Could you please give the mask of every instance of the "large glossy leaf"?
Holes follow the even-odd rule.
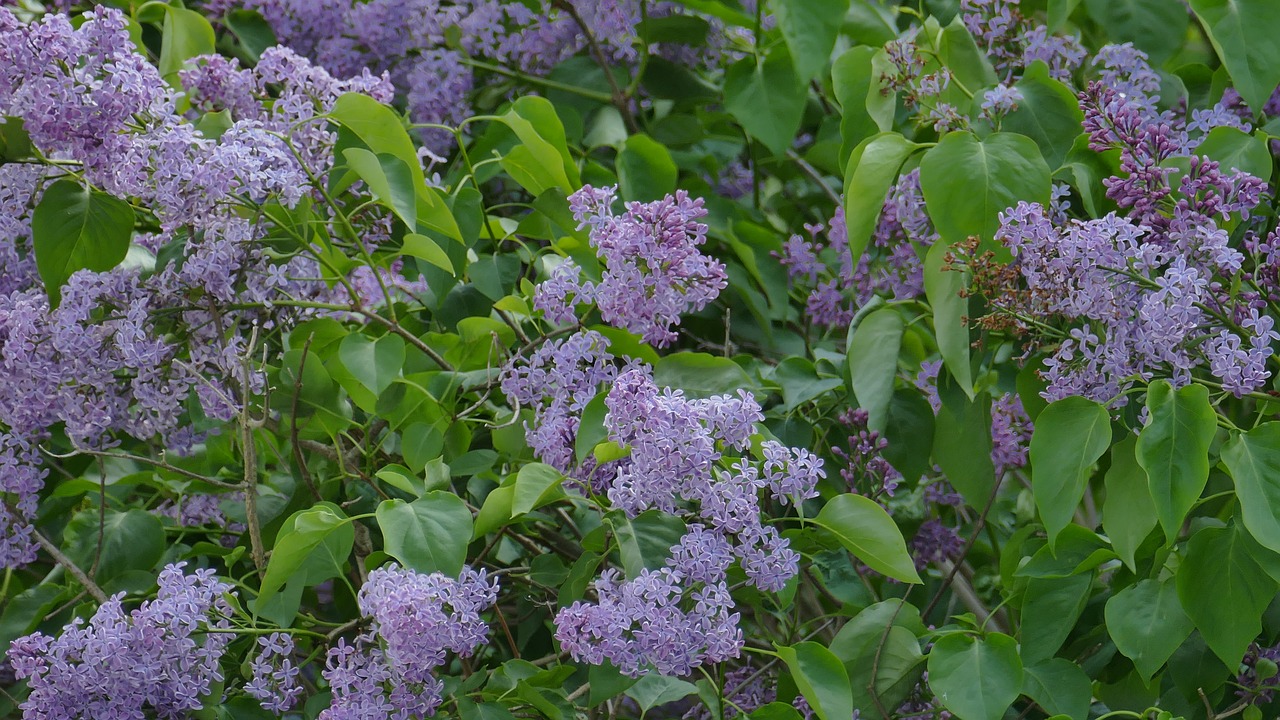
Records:
[[[627,201],[650,201],[659,199],[674,190],[679,170],[666,147],[645,134],[637,134],[629,137],[617,155],[616,166],[622,198]]]
[[[1195,150],[1196,154],[1206,156],[1220,163],[1222,171],[1229,173],[1234,170],[1239,170],[1264,180],[1268,180],[1272,173],[1273,160],[1266,141],[1261,137],[1230,127],[1218,127],[1212,129]]]
[[[920,167],[920,179],[929,214],[942,238],[952,244],[976,235],[1000,257],[1008,257],[1008,251],[991,243],[999,226],[999,214],[1020,201],[1048,203],[1051,183],[1050,170],[1034,141],[1026,136],[1010,133],[995,133],[981,140],[970,132],[954,132],[946,134],[939,143],[925,154]]]
[[[1177,593],[1183,608],[1214,653],[1231,669],[1238,665],[1250,643],[1262,631],[1261,616],[1276,595],[1277,581],[1267,573],[1261,554],[1268,552],[1251,539],[1240,527],[1233,524],[1227,527],[1208,527],[1200,530],[1188,540],[1186,555],[1177,573]]]
[[[339,347],[339,357],[344,367],[365,388],[376,396],[388,388],[399,375],[405,360],[406,350],[404,340],[396,335],[386,335],[374,340],[360,333],[352,333],[344,338]]]
[[[1234,436],[1222,449],[1222,458],[1234,480],[1245,527],[1259,543],[1273,551],[1280,552],[1280,516],[1276,513],[1280,505],[1280,423],[1272,422],[1260,426],[1247,433]]]
[[[1135,569],[1135,555],[1138,548],[1158,523],[1155,505],[1150,492],[1146,471],[1139,465],[1136,455],[1137,438],[1130,436],[1112,447],[1110,467],[1105,476],[1105,497],[1102,512],[1103,526],[1117,554],[1131,569]]]
[[[1105,612],[1107,629],[1118,650],[1133,661],[1135,667],[1145,680],[1150,680],[1169,659],[1194,628],[1192,621],[1183,610],[1173,578],[1162,580],[1143,580],[1119,592],[1107,601]]]
[[[549,465],[541,463],[529,463],[517,472],[512,503],[512,514],[517,515],[525,514],[554,500],[559,497],[563,497],[561,486],[565,479],[563,474]]]
[[[893,395],[898,363],[898,357],[904,330],[904,322],[901,314],[893,308],[884,308],[875,311],[863,318],[848,340],[847,355],[852,388],[859,405],[868,415],[868,429],[883,433],[887,418],[888,407]]]
[[[979,509],[985,506],[993,491],[995,483],[994,466],[990,456],[991,444],[991,429],[990,396],[983,392],[970,401],[962,392],[943,393],[943,405],[937,415],[934,435],[933,454],[934,460],[957,490],[971,507]]]
[[[1076,138],[1082,131],[1083,114],[1073,91],[1063,83],[1050,77],[1047,65],[1039,60],[1031,64],[1016,85],[1022,96],[1015,110],[1003,118],[1001,129],[1029,136],[1036,142],[1049,168],[1056,169],[1061,166]]]
[[[107,509],[101,518],[97,509],[81,511],[72,517],[64,532],[66,554],[80,567],[86,569],[96,567],[95,579],[101,584],[105,585],[131,571],[151,571],[163,555],[167,547],[164,530],[160,520],[152,513],[136,508],[123,512]]]
[[[439,572],[454,578],[460,573],[465,562],[467,546],[473,531],[471,513],[457,496],[445,491],[432,491],[409,503],[396,499],[383,501],[376,510],[376,518],[384,539],[384,550],[406,567],[424,573]]]
[[[807,82],[825,66],[831,55],[845,15],[849,7],[849,0],[769,0],[779,27],[790,51],[797,75],[802,82]]]
[[[1207,387],[1192,383],[1175,391],[1167,381],[1156,381],[1150,385],[1147,396],[1148,422],[1139,435],[1136,448],[1136,458],[1147,474],[1150,491],[1159,521],[1170,543],[1177,537],[1185,517],[1205,488],[1209,471],[1208,452],[1217,428],[1215,414],[1209,402]]]
[[[948,267],[947,258],[951,251],[947,243],[939,242],[930,247],[926,255],[923,272],[926,296],[933,312],[934,330],[940,352],[947,370],[961,388],[969,395],[973,395],[972,369],[970,363],[970,335],[967,319],[969,312],[969,303],[967,294],[968,280],[966,273]]]
[[[844,547],[873,570],[904,582],[915,583],[921,582],[906,548],[905,541],[897,526],[881,506],[873,500],[860,495],[844,494],[831,499],[813,520],[814,523],[832,532]]]
[[[788,53],[778,48],[760,58],[749,56],[735,63],[726,70],[724,88],[726,110],[739,122],[749,135],[757,139],[775,155],[780,156],[786,153],[799,129],[807,93],[807,84],[798,78]]]
[[[1215,50],[1230,74],[1235,88],[1255,112],[1261,109],[1280,80],[1280,37],[1273,29],[1280,25],[1280,4],[1269,0],[1190,0],[1190,5],[1202,24]]]
[[[1034,700],[1047,712],[1075,720],[1087,720],[1092,698],[1091,681],[1080,666],[1064,658],[1054,658],[1043,662],[1025,667],[1023,693]]]
[[[172,83],[177,83],[177,72],[182,69],[187,61],[195,57],[214,53],[216,40],[214,31],[208,20],[198,12],[180,7],[165,6],[165,13],[162,25],[163,33],[160,56],[157,67],[162,77]]]
[[[1149,55],[1152,64],[1158,66],[1170,57],[1181,47],[1188,24],[1188,15],[1181,3],[1164,0],[1086,0],[1085,4],[1089,13],[1105,30],[1109,38],[1116,43],[1131,42]]]
[[[872,70],[873,59],[880,50],[876,47],[856,46],[838,57],[832,66],[832,85],[837,100],[841,106],[841,131],[842,143],[838,161],[840,166],[846,166],[852,150],[869,137],[887,129],[891,126],[894,106],[892,96],[881,93],[877,74]]]
[[[948,710],[962,720],[999,720],[1021,693],[1024,670],[1018,654],[1016,641],[1007,635],[991,634],[982,640],[965,635],[954,634],[941,638],[933,647],[928,658],[928,683],[930,688]]]
[[[1069,524],[1082,497],[1093,466],[1109,447],[1111,438],[1110,419],[1107,410],[1097,403],[1077,396],[1063,399],[1049,405],[1037,418],[1030,446],[1033,494],[1052,546],[1061,531]]]
[[[110,195],[69,180],[59,180],[46,189],[32,216],[31,231],[37,269],[53,307],[60,303],[61,288],[74,272],[83,269],[102,272],[115,268],[127,255],[134,224],[134,212],[129,204]]]
[[[307,584],[315,584],[341,573],[354,543],[354,531],[349,520],[337,505],[327,503],[296,513],[286,520],[277,535],[256,602],[257,611],[262,612],[285,584],[294,580],[296,575]]]
[[[1025,664],[1031,665],[1049,660],[1055,655],[1074,627],[1082,612],[1089,597],[1093,579],[1092,571],[1059,578],[1032,578],[1028,582],[1022,608],[1021,643],[1021,656]]]
[[[792,646],[779,646],[776,651],[790,671],[793,679],[810,706],[821,720],[845,720],[853,715],[852,699],[848,677],[843,664],[830,650],[815,642],[802,642]]]
[[[880,602],[864,609],[842,627],[830,644],[830,649],[844,664],[849,677],[855,709],[865,717],[875,712],[878,700],[881,705],[897,707],[918,681],[924,669],[924,659],[917,636],[925,630],[917,609],[897,599]],[[871,692],[874,680],[875,698]]]

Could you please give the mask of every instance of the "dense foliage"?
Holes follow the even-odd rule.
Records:
[[[1280,300],[1280,198],[1272,181],[1280,142],[1280,5],[1267,0],[263,0],[52,2],[0,1],[0,623],[2,714],[37,719],[462,718],[912,719],[1271,718],[1280,712],[1280,394],[1273,376]]]

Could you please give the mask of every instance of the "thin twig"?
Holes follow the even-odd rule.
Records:
[[[818,185],[837,206],[843,205],[843,200],[840,194],[828,185],[818,170],[805,160],[794,150],[788,149],[786,153],[787,157],[798,165],[802,171]]]
[[[993,488],[985,505],[976,521],[975,525],[956,563],[950,567],[950,571],[928,604],[922,612],[922,617],[927,617],[936,606],[947,589],[952,585],[959,568],[959,562],[967,556],[984,526],[988,515],[994,504],[1003,481],[1003,476],[996,479]]]
[[[123,452],[114,453],[83,448],[78,448],[70,453],[60,454],[41,448],[42,452],[50,457],[64,459],[84,454],[99,457],[139,462],[221,488],[235,490],[244,489],[240,483],[229,483],[196,473],[160,460]]]
[[[38,530],[33,529],[33,535],[39,545],[54,558],[57,563],[63,567],[84,587],[86,591],[100,603],[106,603],[109,598],[105,593],[90,577]]]
[[[290,432],[292,453],[300,474],[312,495],[318,501],[323,499],[312,478],[299,444],[297,421],[298,408],[303,374],[310,347],[314,338],[314,332],[307,336],[302,349],[295,381],[290,413]]]

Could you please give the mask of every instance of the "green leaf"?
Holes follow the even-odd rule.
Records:
[[[47,188],[33,213],[31,231],[37,269],[48,294],[51,307],[58,307],[61,288],[74,272],[85,269],[103,273],[116,267],[127,255],[134,224],[134,211],[127,203],[103,192],[64,179],[57,181]]]
[[[1247,433],[1236,435],[1222,448],[1222,458],[1234,481],[1245,527],[1255,540],[1272,551],[1280,552],[1280,517],[1276,517],[1280,504],[1280,423],[1272,422],[1261,425]]]
[[[1105,615],[1107,631],[1119,651],[1131,660],[1144,681],[1148,683],[1186,639],[1194,628],[1192,621],[1183,610],[1174,580],[1171,576],[1164,580],[1146,579],[1117,593],[1106,602]]]
[[[1020,630],[1021,656],[1025,664],[1032,665],[1046,661],[1054,656],[1072,631],[1088,600],[1093,580],[1093,573],[1086,573],[1058,578],[1031,578],[1028,582],[1021,612],[1022,622]]]
[[[1183,608],[1214,653],[1230,668],[1237,667],[1249,645],[1262,630],[1261,615],[1276,595],[1277,581],[1267,573],[1265,564],[1258,559],[1266,550],[1259,547],[1239,526],[1201,528],[1188,542],[1186,555],[1177,573],[1177,592]]]
[[[257,61],[264,51],[279,44],[277,39],[270,25],[257,10],[232,9],[224,16],[223,20],[227,27],[236,36],[240,43],[252,60]]]
[[[1079,396],[1072,396],[1050,404],[1036,419],[1029,454],[1033,471],[1032,486],[1037,507],[1044,522],[1049,541],[1052,546],[1058,535],[1070,522],[1083,495],[1093,466],[1110,445],[1111,433],[1109,413],[1100,404]]]
[[[697,688],[692,684],[682,680],[661,675],[655,672],[650,672],[641,677],[639,681],[626,690],[624,694],[636,701],[642,712],[646,713],[653,708],[666,703],[682,699],[697,692]]]
[[[412,422],[401,431],[401,451],[406,465],[413,471],[417,473],[423,472],[428,463],[439,458],[444,448],[444,435],[438,428],[425,422]]]
[[[851,385],[860,407],[868,413],[868,429],[883,433],[887,419],[887,411],[893,395],[898,365],[898,357],[905,327],[902,315],[893,308],[884,308],[875,311],[861,320],[856,329],[849,337],[847,349],[848,366],[850,370]]]
[[[940,61],[951,71],[953,77],[968,88],[977,88],[993,85],[999,80],[985,52],[979,46],[961,18],[957,14],[938,36],[937,49]]]
[[[1023,200],[1047,205],[1052,182],[1050,170],[1033,140],[1025,136],[1011,133],[995,133],[981,140],[970,132],[953,132],[945,135],[939,143],[925,154],[920,166],[920,182],[930,216],[943,239],[951,245],[976,235],[982,240],[984,249],[991,249],[1004,259],[1008,259],[1008,250],[991,242],[999,225],[999,214]]]
[[[141,509],[132,509],[124,512],[108,509],[101,519],[97,508],[76,513],[71,519],[64,532],[65,552],[71,560],[84,569],[97,566],[95,578],[102,585],[131,571],[151,571],[161,559],[168,545],[162,523],[154,514]],[[101,546],[98,540],[101,528]]]
[[[528,153],[518,155],[523,160],[532,160],[540,166],[534,170],[536,182],[525,186],[534,196],[540,195],[547,187],[556,187],[569,194],[575,191],[581,183],[576,165],[568,149],[564,126],[551,102],[544,98],[536,96],[522,96],[513,103],[507,113],[498,118],[516,134],[522,145],[511,153],[524,148]],[[503,168],[507,167],[509,155],[503,158]]]
[[[969,352],[970,348],[970,334],[967,321],[969,304],[967,295],[968,281],[967,273],[949,268],[946,258],[952,249],[944,242],[935,242],[926,253],[923,271],[926,296],[932,310],[934,330],[940,354],[949,373],[965,393],[972,397],[974,392]]]
[[[1050,33],[1056,33],[1065,25],[1071,14],[1076,9],[1082,0],[1048,0],[1047,18],[1048,22],[1047,26]]]
[[[916,633],[924,630],[917,609],[899,600],[888,600],[869,606],[844,625],[830,644],[830,650],[843,662],[850,681],[855,709],[865,717],[875,712],[877,704],[898,707],[917,683],[924,669],[924,659]],[[876,698],[871,694],[873,679]]]
[[[802,83],[807,83],[826,65],[835,46],[842,22],[849,8],[849,0],[771,0],[770,4],[794,63],[796,74]]]
[[[1073,90],[1049,75],[1048,66],[1041,61],[1034,61],[1015,85],[1024,98],[1017,103],[1017,108],[1002,120],[1001,129],[1029,136],[1036,142],[1049,168],[1054,169],[1061,167],[1076,138],[1082,131],[1083,115]]]
[[[393,211],[405,225],[412,228],[416,226],[417,206],[415,179],[411,170],[399,157],[390,153],[374,153],[364,148],[352,147],[343,150],[342,154],[346,163],[369,188],[372,194],[385,206]]]
[[[616,168],[623,201],[654,201],[675,190],[678,173],[678,168],[666,147],[644,134],[637,134],[629,137],[617,155]]]
[[[1006,635],[994,633],[981,640],[960,634],[945,636],[936,642],[928,657],[928,683],[930,688],[948,710],[962,720],[999,720],[1020,694],[1023,683],[1023,667],[1018,655],[1016,640]]]
[[[409,504],[397,499],[383,501],[376,509],[376,518],[383,535],[385,552],[402,563],[406,567],[422,573],[440,572],[449,577],[457,577],[465,564],[467,546],[472,535],[472,517],[464,502],[453,494],[445,491],[431,491]]]
[[[31,157],[33,150],[23,119],[15,116],[0,116],[0,161],[7,160],[21,160]]]
[[[376,396],[381,395],[399,376],[405,360],[405,341],[397,335],[385,335],[375,341],[360,333],[351,333],[341,340],[338,356],[343,366],[365,388]]]
[[[774,368],[772,380],[781,386],[784,401],[783,408],[787,412],[844,385],[844,381],[837,377],[820,377],[813,363],[803,357],[793,356],[785,359]]]
[[[682,389],[691,397],[704,397],[723,394],[734,394],[739,389],[752,387],[753,383],[742,368],[730,359],[703,353],[680,352],[662,357],[654,367],[654,380],[659,387],[670,387]]]
[[[215,53],[216,36],[210,23],[197,11],[165,5],[161,51],[157,67],[162,77],[170,83],[176,83],[178,71],[184,68],[187,61],[197,56]]]
[[[1138,548],[1158,523],[1155,506],[1149,487],[1146,471],[1139,465],[1136,454],[1137,437],[1129,436],[1112,447],[1110,467],[1105,476],[1105,498],[1102,511],[1103,526],[1117,554],[1131,570],[1135,570],[1135,554]]]
[[[852,261],[856,264],[861,257],[877,225],[889,189],[893,185],[904,162],[919,146],[897,133],[887,132],[874,135],[861,142],[850,154],[845,174],[844,195],[847,235]]]
[[[404,236],[401,252],[408,255],[424,260],[456,277],[456,271],[446,251],[433,239],[427,236],[415,233],[409,233]]]
[[[991,443],[990,396],[984,392],[971,401],[961,393],[943,394],[943,405],[936,418],[933,448],[933,458],[956,489],[970,506],[979,509],[985,506],[995,487],[994,466],[990,457]]]
[[[1079,666],[1063,658],[1054,658],[1047,661],[1025,667],[1022,693],[1035,700],[1046,712],[1076,720],[1087,720],[1092,698],[1092,685],[1090,679]]]
[[[354,530],[350,521],[337,505],[325,503],[291,515],[281,527],[276,538],[255,605],[255,612],[261,612],[285,584],[297,575],[306,584],[315,584],[340,574],[354,544]]]
[[[830,650],[815,642],[802,642],[792,646],[776,646],[778,655],[788,667],[796,685],[820,720],[845,720],[853,715],[852,699],[849,680],[843,664]]]
[[[1190,0],[1190,5],[1202,24],[1215,50],[1230,73],[1233,84],[1248,105],[1256,112],[1264,105],[1276,86],[1280,83],[1280,38],[1273,29],[1280,25],[1280,5],[1270,0]]]
[[[1157,67],[1172,56],[1182,46],[1189,21],[1188,15],[1181,3],[1171,3],[1166,0],[1086,0],[1086,7],[1090,15],[1105,31],[1108,37],[1116,43],[1131,42],[1149,55],[1152,65]]]
[[[889,405],[884,435],[888,443],[882,454],[903,477],[921,477],[932,469],[933,462],[931,458],[935,436],[936,416],[928,401],[914,388],[900,388],[894,392]]]
[[[907,583],[920,583],[921,580],[907,551],[905,541],[897,526],[881,506],[869,498],[854,494],[843,494],[828,501],[812,522],[830,531],[848,551],[876,572]]]
[[[853,149],[869,137],[891,126],[893,107],[893,97],[881,94],[877,75],[872,68],[873,59],[880,51],[877,47],[855,46],[837,58],[832,67],[832,82],[834,94],[841,107],[841,131],[842,143],[838,161],[840,166],[846,166]]]
[[[575,457],[580,462],[588,456],[596,446],[607,440],[608,432],[604,425],[604,419],[607,413],[607,407],[605,403],[607,396],[607,392],[600,392],[583,408],[575,440]]]
[[[784,156],[799,129],[808,91],[807,83],[797,77],[788,53],[779,48],[760,58],[749,56],[735,63],[726,70],[724,85],[725,108],[742,126],[750,136],[758,140],[776,156]]]
[[[1152,383],[1148,389],[1147,404],[1149,419],[1139,435],[1136,448],[1136,458],[1148,475],[1150,491],[1160,523],[1169,542],[1176,540],[1184,519],[1205,488],[1209,472],[1208,452],[1217,429],[1216,415],[1210,404],[1207,387],[1193,383],[1174,391],[1167,381],[1160,380]]]
[[[1205,156],[1218,162],[1224,172],[1239,170],[1264,180],[1271,179],[1273,161],[1267,142],[1261,137],[1230,127],[1216,127],[1211,130],[1196,149],[1195,154]]]
[[[512,515],[522,515],[564,496],[561,486],[565,478],[559,471],[549,465],[541,463],[530,463],[519,470],[516,477],[512,505]]]

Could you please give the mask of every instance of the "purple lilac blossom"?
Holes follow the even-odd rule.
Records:
[[[1269,677],[1260,677],[1259,662],[1265,660],[1274,663],[1280,662],[1280,645],[1263,647],[1255,643],[1250,645],[1241,663],[1241,669],[1237,676],[1235,695],[1251,705],[1260,706],[1269,704],[1276,697],[1276,692],[1280,687],[1280,676],[1273,674]]]
[[[228,630],[232,608],[224,597],[233,587],[216,579],[212,570],[202,569],[184,575],[182,563],[167,566],[160,574],[157,597],[129,613],[122,608],[122,592],[99,607],[87,624],[78,618],[55,639],[40,632],[14,640],[7,653],[19,677],[27,679],[31,693],[22,704],[24,716],[60,719],[140,718],[148,710],[163,718],[178,720],[201,708],[214,686],[224,678],[218,663],[234,635],[210,630]]]
[[[385,718],[423,718],[432,715],[442,700],[443,684],[434,674],[435,669],[444,664],[450,652],[466,658],[487,642],[488,628],[480,614],[496,602],[498,585],[484,573],[465,568],[456,580],[437,573],[425,574],[391,565],[372,571],[357,597],[361,615],[371,619],[371,627],[349,644],[344,640],[329,650],[324,675],[334,696],[331,706],[320,714],[321,720],[370,720]]]
[[[281,715],[294,707],[304,691],[299,678],[301,670],[293,661],[295,645],[291,636],[286,633],[277,632],[257,637],[257,643],[260,649],[251,663],[251,678],[244,688],[248,694],[261,702],[263,708],[277,715]]]
[[[844,410],[838,418],[840,423],[848,428],[851,433],[848,437],[849,450],[834,445],[831,452],[846,463],[840,472],[850,491],[863,493],[872,498],[882,495],[892,498],[903,476],[883,457],[883,453],[889,442],[878,432],[867,429],[868,413],[861,408]]]

